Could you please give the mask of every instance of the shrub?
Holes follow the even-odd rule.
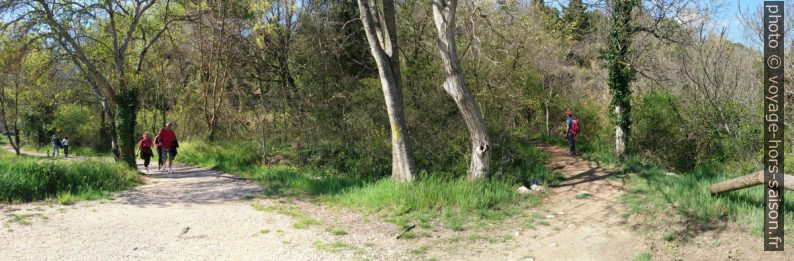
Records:
[[[66,198],[65,193],[77,195],[94,195],[102,191],[116,191],[130,188],[141,183],[138,175],[132,170],[121,164],[89,160],[79,161],[42,159],[19,157],[14,156],[2,151],[0,159],[0,201],[8,202],[13,201],[29,201],[55,197]]]
[[[634,122],[630,145],[631,151],[662,166],[679,170],[692,170],[696,163],[693,159],[697,158],[694,137],[690,134],[693,126],[683,117],[679,107],[680,101],[669,92],[650,92],[643,95],[634,109],[632,117]]]

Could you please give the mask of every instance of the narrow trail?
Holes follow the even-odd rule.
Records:
[[[565,178],[562,183],[552,188],[542,202],[543,208],[549,210],[554,217],[549,224],[560,229],[543,238],[536,255],[540,260],[573,260],[578,259],[595,260],[607,257],[613,260],[631,260],[639,253],[649,251],[638,234],[630,230],[627,219],[622,214],[626,211],[619,201],[620,196],[625,192],[625,182],[623,178],[618,178],[610,171],[593,162],[576,157],[569,156],[567,148],[538,144],[536,146],[548,154],[550,159],[546,164],[549,168],[562,174]],[[577,194],[587,192],[593,196],[577,198]]]

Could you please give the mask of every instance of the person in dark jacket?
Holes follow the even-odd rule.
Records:
[[[55,134],[53,134],[52,139],[53,147],[53,151],[52,156],[54,157],[58,157],[61,144],[61,138],[60,138]]]

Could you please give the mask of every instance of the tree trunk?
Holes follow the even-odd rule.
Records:
[[[361,18],[370,48],[377,65],[390,124],[392,149],[392,179],[399,181],[412,181],[416,179],[414,162],[411,145],[408,133],[404,114],[401,77],[396,36],[395,12],[393,0],[383,0],[383,12],[375,9],[379,6],[376,0],[358,0]]]
[[[623,128],[619,123],[615,128],[616,128],[616,132],[615,141],[616,149],[615,151],[617,158],[622,158],[625,153],[625,145],[626,139],[625,132]],[[620,116],[621,112],[621,107],[616,105],[615,110],[615,114]]]
[[[736,190],[750,187],[758,185],[764,184],[764,171],[756,171],[754,173],[710,185],[709,189],[712,194],[717,194]],[[784,175],[783,179],[784,183],[782,187],[789,190],[794,190],[794,177],[788,175]]]
[[[550,120],[549,101],[544,101],[545,119],[546,130],[546,134],[549,135],[551,134]]]
[[[118,144],[119,158],[132,168],[136,167],[135,151],[136,137],[135,133],[137,114],[139,103],[137,90],[129,88],[131,89],[123,89],[120,93],[117,98],[116,128],[118,139]]]
[[[447,78],[443,85],[446,92],[452,97],[461,113],[470,133],[472,145],[472,156],[468,172],[469,179],[480,179],[486,177],[490,170],[490,158],[491,146],[482,114],[478,106],[474,100],[465,84],[461,65],[457,54],[455,40],[455,15],[457,4],[457,0],[432,0],[433,16],[438,34],[437,45],[440,52]]]

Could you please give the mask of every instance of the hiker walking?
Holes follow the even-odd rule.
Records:
[[[53,151],[52,156],[54,157],[58,157],[59,155],[59,151],[61,143],[61,139],[56,135],[58,134],[53,134],[52,139],[53,147]]]
[[[64,155],[66,157],[70,156],[69,155],[69,141],[67,137],[63,137],[61,141],[61,147],[63,147]]]
[[[150,162],[150,158],[151,158],[153,154],[152,149],[153,142],[150,138],[150,136],[149,132],[145,132],[142,139],[138,142],[138,153],[144,161],[144,166],[146,171],[148,171],[148,167]]]
[[[579,131],[579,125],[578,120],[575,119],[571,111],[566,112],[567,117],[566,122],[565,134],[569,144],[569,154],[574,157],[575,154],[575,138]]]
[[[160,137],[159,135],[155,137],[154,141],[156,148],[158,159],[158,171],[162,170],[164,165],[164,161]]]
[[[175,144],[176,136],[172,128],[172,123],[167,123],[164,128],[160,130],[159,135],[162,150],[162,154],[168,162],[168,173],[171,174],[172,172],[172,162],[175,156]]]

